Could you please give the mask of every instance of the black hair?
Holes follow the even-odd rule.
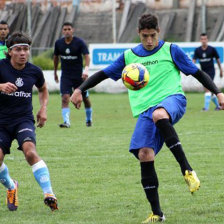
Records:
[[[157,30],[159,29],[158,22],[158,17],[156,15],[150,14],[143,14],[140,18],[138,24],[138,30],[140,31],[144,29],[153,29]]]
[[[70,26],[73,27],[73,24],[70,22],[64,22],[62,27],[66,26]]]
[[[6,46],[9,48],[15,44],[25,43],[29,45],[31,45],[32,41],[30,37],[26,34],[22,32],[14,32],[9,38],[6,42]]]
[[[207,36],[207,33],[201,33],[200,36]]]
[[[26,34],[22,32],[14,32],[8,39],[6,42],[7,49],[8,48],[9,48],[15,44],[20,44],[24,43],[30,45],[31,45],[32,41],[32,39]],[[5,57],[10,58],[10,56],[7,52]]]
[[[8,27],[8,23],[4,20],[1,20],[0,23],[2,25],[7,25]]]

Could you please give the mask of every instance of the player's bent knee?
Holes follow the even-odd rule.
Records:
[[[169,115],[164,108],[158,108],[160,109],[157,109],[153,112],[152,117],[155,124],[158,120],[163,119],[169,119]]]
[[[22,149],[24,153],[26,158],[30,158],[31,159],[38,156],[36,151],[36,147],[34,143],[30,141],[27,141],[23,143],[22,148]]]
[[[26,150],[28,151],[24,152],[26,158],[28,162],[34,160],[36,160],[39,156],[37,154],[36,150],[31,150],[33,149],[29,150]]]
[[[154,149],[148,148],[142,148],[139,150],[138,157],[141,162],[154,161],[155,154],[153,150]]]

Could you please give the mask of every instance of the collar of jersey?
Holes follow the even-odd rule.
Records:
[[[142,44],[141,44],[136,47],[132,49],[133,53],[134,53],[139,56],[142,57],[149,56],[155,53],[163,46],[164,42],[163,40],[159,40],[158,46],[151,51],[145,49]]]

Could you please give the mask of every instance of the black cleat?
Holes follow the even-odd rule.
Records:
[[[69,124],[65,122],[61,124],[59,124],[60,129],[61,128],[70,128],[70,124]]]
[[[91,121],[87,121],[86,124],[87,127],[91,127],[92,126],[92,122]]]

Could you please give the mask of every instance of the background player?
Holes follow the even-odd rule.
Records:
[[[32,111],[32,89],[34,85],[36,86],[38,91],[40,104],[40,109],[37,114],[37,127],[43,127],[47,119],[47,114],[46,114],[48,99],[48,92],[44,77],[42,72],[39,68],[28,62],[29,52],[31,41],[29,37],[22,33],[16,31],[7,41],[8,52],[7,55],[7,59],[0,60],[0,112],[0,181],[7,189],[7,204],[10,211],[16,210],[18,206],[18,183],[10,177],[8,169],[6,165],[3,161],[6,154],[9,154],[12,141],[16,139],[19,145],[18,149],[23,151],[25,157],[28,163],[32,168],[33,173],[36,180],[42,189],[44,194],[44,203],[50,207],[52,211],[57,209],[57,200],[52,190],[50,178],[48,169],[44,161],[38,156],[36,149],[36,140],[34,123],[35,123]]]
[[[59,54],[61,59],[61,67],[62,73],[60,83],[60,90],[62,98],[62,115],[64,123],[58,125],[63,128],[70,128],[70,110],[69,105],[70,97],[73,88],[77,88],[84,80],[88,78],[88,70],[90,61],[88,49],[86,45],[83,40],[77,37],[73,36],[74,30],[71,23],[65,22],[62,28],[62,33],[64,37],[56,41],[55,45],[54,54],[54,77],[56,82],[58,82],[58,78],[57,71],[59,60]],[[89,98],[88,92],[86,90],[83,94],[83,99],[85,107],[86,115],[86,126],[88,127],[92,125],[92,111],[91,104]],[[85,68],[83,72],[83,62],[82,55],[84,55],[85,61]]]
[[[94,86],[109,77],[115,80],[120,79],[123,68],[128,64],[135,63],[141,63],[146,66],[150,74],[150,80],[147,86],[138,91],[129,91],[129,98],[133,116],[138,118],[129,149],[140,161],[141,171],[141,182],[147,198],[151,206],[152,212],[149,216],[143,223],[148,223],[164,221],[165,217],[160,206],[158,190],[159,183],[154,165],[155,156],[160,150],[164,142],[170,150],[179,164],[185,180],[189,187],[191,194],[200,188],[200,182],[194,170],[193,170],[186,157],[177,134],[173,126],[182,117],[185,112],[186,106],[186,100],[181,85],[181,80],[180,71],[187,75],[191,74],[208,89],[217,95],[221,108],[224,109],[224,94],[219,91],[216,86],[207,74],[197,68],[181,49],[177,45],[168,43],[161,40],[159,42],[159,30],[157,17],[151,14],[145,14],[139,19],[138,28],[141,44],[132,49],[125,51],[116,61],[106,68],[94,74],[82,84],[79,88],[75,90],[71,98],[72,103],[79,109],[82,101],[82,92]]]
[[[195,49],[193,60],[194,64],[198,58],[202,70],[205,72],[210,76],[213,81],[215,76],[214,57],[216,60],[220,71],[220,75],[221,79],[223,77],[223,73],[219,57],[218,53],[215,48],[209,45],[208,44],[208,38],[206,33],[202,33],[200,36],[200,38],[201,46]],[[216,96],[209,91],[209,90],[205,88],[204,105],[204,106],[203,110],[208,112],[211,99],[214,103],[216,107],[215,110],[220,110],[219,104]]]
[[[7,23],[7,22],[2,20],[1,22],[0,20],[0,59],[2,59],[6,57],[5,52],[7,52],[6,39],[8,37],[9,31],[9,27]]]

